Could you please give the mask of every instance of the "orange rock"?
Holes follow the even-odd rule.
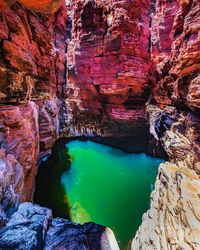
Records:
[[[61,0],[42,0],[44,1],[38,0],[31,1],[29,0],[19,0],[19,2],[23,4],[25,7],[35,11],[46,13],[55,13],[53,12],[57,11],[61,4]]]
[[[4,10],[14,3],[16,0],[0,0],[0,12],[4,11]]]
[[[27,8],[31,9],[31,10],[40,12],[45,13],[53,13],[56,11],[57,11],[61,4],[61,0],[42,0],[44,1],[36,0],[32,1],[26,0],[21,0],[17,1],[19,2],[25,6]],[[17,0],[0,0],[0,12],[4,11],[7,8],[13,4]]]

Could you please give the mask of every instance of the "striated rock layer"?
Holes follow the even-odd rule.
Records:
[[[180,1],[176,0],[168,1],[157,0],[155,6],[156,12],[152,20],[152,31],[151,35],[152,43],[152,59],[155,63],[158,76],[158,82],[155,86],[153,95],[157,102],[161,104],[175,105],[184,108],[189,107],[193,110],[199,112],[200,89],[199,80],[200,56],[200,39],[199,35],[200,29],[200,4],[198,0]]]
[[[30,248],[47,244],[47,249],[59,248],[68,243],[63,239],[69,226],[76,235],[68,239],[76,245],[75,237],[79,234],[83,249],[93,228],[78,227],[57,219],[50,224],[51,212],[29,205],[24,215],[19,211],[11,218],[11,222],[6,222],[21,201],[31,200],[34,187],[34,177],[37,171],[38,159],[50,151],[55,140],[60,136],[96,136],[130,138],[137,146],[139,141],[142,145],[137,151],[144,150],[143,144],[148,148],[150,129],[155,145],[161,143],[170,161],[161,165],[152,197],[151,208],[144,216],[143,221],[132,244],[132,249],[199,249],[199,196],[198,192],[200,169],[200,120],[199,116],[200,102],[200,84],[199,80],[200,44],[199,36],[200,26],[200,4],[198,0],[144,0],[140,1],[116,0],[92,0],[60,1],[41,1],[8,1],[0,0],[0,10],[5,10],[0,15],[0,187],[0,226],[4,226],[0,231],[1,239],[0,243],[12,248],[20,249],[21,243],[10,237],[10,229],[22,235],[25,231],[30,235],[24,236],[22,244],[32,244]],[[18,218],[26,217],[28,213],[32,214],[32,206],[34,211],[46,218],[43,226],[26,218],[22,224],[11,224]],[[59,236],[55,247],[50,239]],[[44,242],[47,229],[47,223],[51,227]],[[38,11],[52,14],[41,14],[33,11]]]
[[[160,165],[159,171],[154,190],[151,195],[151,208],[147,213],[143,215],[143,221],[132,243],[132,249],[144,250],[179,249],[200,249],[200,240],[199,242],[200,234],[200,220],[199,197],[200,183],[198,175],[192,170],[187,167],[187,163],[183,164],[182,162],[176,165],[169,162]]]
[[[132,250],[169,249],[200,249],[200,225],[199,208],[200,200],[199,196],[200,174],[200,131],[199,102],[200,98],[199,93],[200,88],[199,81],[200,43],[199,37],[200,25],[200,5],[199,1],[165,1],[157,0],[155,6],[155,12],[152,16],[151,39],[151,43],[152,59],[155,63],[157,78],[152,95],[153,97],[147,106],[147,111],[150,124],[150,131],[156,140],[161,142],[168,156],[170,161],[160,165],[157,179],[155,185],[155,189],[151,196],[151,206],[149,210],[143,217],[143,221],[132,243]]]
[[[132,250],[140,249],[142,250],[159,249],[200,249],[200,243],[199,239],[200,231],[199,203],[200,203],[199,193],[200,181],[199,177],[200,173],[200,151],[199,144],[200,136],[199,129],[200,119],[187,112],[180,112],[174,107],[166,107],[162,109],[154,105],[148,105],[147,110],[151,126],[151,132],[158,141],[159,139],[168,155],[170,162],[163,163],[159,167],[159,171],[154,190],[151,195],[151,206],[149,210],[143,217],[142,223],[132,243]]]
[[[71,21],[71,33],[68,39],[67,66],[68,73],[67,78],[67,85],[64,92],[68,111],[67,124],[71,125],[71,131],[66,131],[67,134],[72,134],[79,135],[88,133],[83,129],[87,128],[91,134],[108,135],[118,134],[124,135],[123,122],[129,124],[134,127],[135,132],[131,131],[132,133],[139,134],[142,138],[146,131],[140,127],[146,127],[147,120],[145,118],[144,105],[148,98],[152,82],[152,70],[149,49],[150,1],[135,1],[131,2],[127,0],[119,1],[98,0],[92,1],[86,1],[78,0],[68,5],[69,13],[69,17]],[[109,126],[109,121],[113,122],[115,126]],[[117,133],[113,127],[118,127]]]
[[[0,205],[6,210],[19,203],[25,201],[30,201],[33,195],[35,182],[35,175],[37,171],[39,156],[44,152],[48,152],[58,137],[59,131],[59,115],[61,111],[60,105],[62,94],[62,90],[66,77],[65,78],[66,71],[65,67],[66,57],[65,53],[67,44],[65,42],[67,34],[66,28],[67,22],[67,15],[64,1],[56,14],[44,15],[37,13],[28,10],[18,3],[14,5],[0,14],[0,25],[1,29],[0,40],[0,134],[1,159],[2,167],[0,171],[1,174],[0,181],[5,184],[2,187],[2,197]],[[49,1],[43,2],[43,7],[47,6]],[[36,1],[29,3],[34,5]],[[4,175],[8,176],[6,179]]]

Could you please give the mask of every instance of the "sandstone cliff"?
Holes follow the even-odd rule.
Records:
[[[143,221],[132,243],[132,249],[195,249],[200,249],[199,233],[200,235],[199,198],[200,140],[199,100],[200,100],[199,70],[200,46],[199,34],[200,28],[200,5],[199,1],[161,1],[157,0],[155,6],[155,12],[152,16],[151,39],[151,51],[152,59],[155,64],[157,77],[152,94],[154,100],[147,105],[147,112],[149,117],[150,127],[150,131],[155,138],[160,141],[169,157],[170,162],[167,162],[159,167],[159,171],[154,190],[151,197],[151,205],[150,209],[143,217]]]
[[[0,51],[1,55],[0,60],[0,144],[5,155],[11,155],[21,166],[23,170],[21,173],[23,180],[20,184],[22,190],[20,194],[13,187],[12,191],[18,195],[18,201],[31,200],[34,189],[34,179],[37,169],[39,156],[40,152],[50,150],[58,136],[59,124],[59,114],[60,110],[58,98],[62,96],[62,88],[65,83],[65,63],[66,59],[65,52],[67,46],[65,42],[66,37],[66,33],[65,29],[67,24],[66,7],[64,1],[57,14],[43,15],[28,10],[24,7],[17,3],[0,14],[0,25],[1,29],[0,40]],[[13,180],[11,185],[4,187],[5,195],[13,199],[6,190],[15,184]],[[4,174],[9,175],[10,170],[9,165],[5,164],[6,168],[2,170]]]
[[[143,145],[137,151],[147,150],[151,133],[153,138],[151,147],[153,152],[156,145],[162,145],[168,157],[168,162],[161,165],[152,197],[151,208],[144,216],[143,221],[132,244],[132,249],[200,249],[199,236],[200,232],[199,211],[200,139],[200,84],[199,80],[200,48],[200,4],[198,0],[174,0],[110,1],[106,0],[46,1],[10,1],[0,0],[0,71],[0,225],[5,225],[7,217],[20,202],[31,200],[34,187],[34,179],[37,169],[39,158],[50,151],[55,140],[60,136],[73,136],[78,135],[128,137],[137,145],[138,141]],[[0,233],[6,233],[7,228]]]
[[[93,1],[74,1],[68,7],[70,11],[71,29],[71,33],[68,41],[67,64],[67,85],[65,89],[65,94],[68,111],[68,123],[71,123],[75,131],[69,131],[70,134],[87,134],[87,131],[81,131],[81,127],[88,128],[91,132],[99,134],[127,134],[123,126],[123,122],[135,128],[129,134],[140,134],[142,139],[145,130],[141,131],[141,126],[145,127],[146,120],[144,110],[144,105],[148,98],[153,78],[152,66],[150,60],[149,45],[150,29],[150,0],[130,2],[126,0],[120,1],[97,0]],[[110,121],[117,125],[108,126]],[[98,126],[101,130],[94,129]]]

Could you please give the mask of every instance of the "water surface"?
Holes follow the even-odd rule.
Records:
[[[79,223],[83,223],[91,221],[110,227],[114,232],[122,250],[125,249],[128,243],[135,233],[141,223],[142,215],[149,208],[150,196],[155,180],[157,173],[158,166],[161,161],[161,159],[151,157],[145,154],[131,154],[114,148],[89,141],[81,141],[75,140],[66,144],[71,158],[71,168],[62,175],[61,181],[64,186],[65,192],[68,198],[69,205],[70,209],[69,213],[72,221]]]

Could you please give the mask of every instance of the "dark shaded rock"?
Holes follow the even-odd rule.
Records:
[[[155,130],[159,138],[161,138],[166,130],[170,130],[170,129],[172,125],[176,120],[176,118],[171,116],[171,114],[165,113],[161,113],[159,117],[156,119],[155,124]]]
[[[38,250],[42,249],[49,250],[57,249],[72,250],[117,250],[119,249],[113,233],[110,229],[91,222],[83,225],[73,223],[67,220],[58,218],[52,220],[52,214],[51,210],[38,205],[26,202],[19,205],[18,209],[12,216],[6,226],[5,224],[6,220],[4,214],[0,212],[0,227],[2,222],[3,223],[0,229],[0,250]]]
[[[71,222],[67,220],[57,218],[52,220],[52,227],[48,230],[46,238],[44,250],[51,250],[55,249],[59,250],[63,249],[68,250],[108,250],[112,249],[115,250],[119,249],[117,243],[111,230],[103,226],[90,222],[83,225],[76,224]]]
[[[6,225],[7,221],[7,218],[3,210],[0,208],[0,228]]]

